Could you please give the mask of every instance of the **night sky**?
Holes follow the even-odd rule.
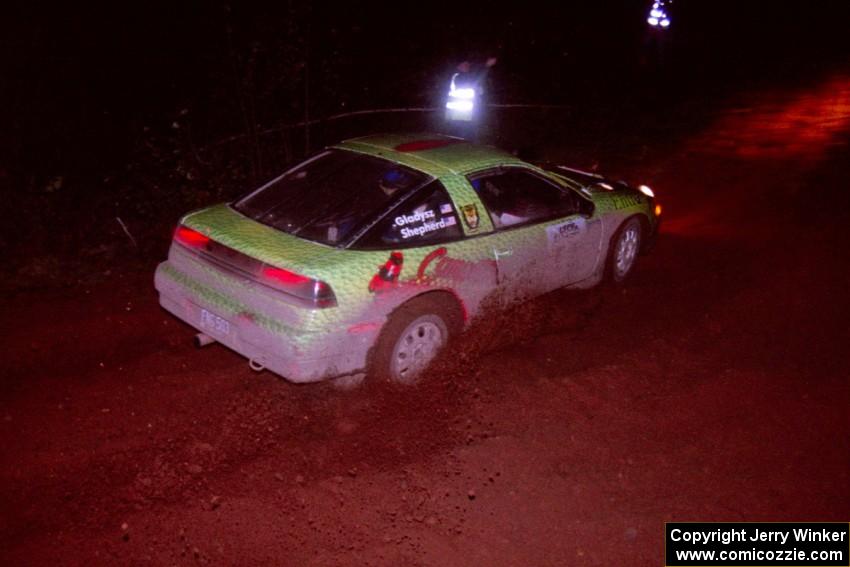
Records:
[[[8,9],[0,54],[0,122],[0,191],[10,194],[4,205],[33,212],[39,223],[25,223],[20,216],[0,228],[0,249],[30,254],[26,246],[44,247],[108,241],[113,234],[89,234],[103,215],[134,217],[144,225],[173,223],[174,212],[237,195],[308,152],[346,137],[384,130],[436,130],[425,114],[388,115],[323,122],[324,118],[346,112],[385,108],[439,107],[448,79],[459,61],[499,58],[489,77],[490,102],[505,104],[559,105],[568,108],[573,121],[555,128],[539,128],[523,118],[520,134],[495,125],[503,148],[535,155],[564,129],[580,133],[568,139],[584,144],[589,122],[616,138],[638,122],[616,113],[638,111],[652,124],[663,126],[665,109],[687,99],[708,109],[729,95],[759,84],[794,85],[848,59],[843,2],[819,3],[802,17],[799,9],[770,2],[723,3],[703,1],[675,2],[671,29],[661,32],[646,25],[648,2],[633,0],[611,2],[526,2],[500,9],[486,3],[274,2],[20,3]],[[58,239],[50,231],[79,224],[84,227]],[[312,119],[309,136],[296,124]]]
[[[488,3],[275,2],[34,3],[8,9],[2,43],[3,154],[7,171],[47,176],[68,168],[95,169],[121,159],[143,127],[169,123],[181,110],[189,110],[199,143],[238,132],[243,124],[237,90],[250,91],[257,107],[252,110],[258,124],[270,125],[303,117],[305,65],[310,75],[310,115],[316,117],[353,109],[434,104],[454,63],[468,57],[498,56],[500,61],[493,74],[495,99],[501,102],[572,104],[589,92],[622,92],[629,84],[650,82],[667,95],[686,88],[716,89],[769,75],[780,76],[811,70],[848,51],[840,2],[787,6],[776,2],[679,1],[674,7],[675,24],[662,39],[645,24],[646,1],[523,3],[499,9]],[[660,56],[663,71],[652,66]]]

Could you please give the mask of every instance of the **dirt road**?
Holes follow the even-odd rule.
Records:
[[[483,324],[456,344],[437,374],[416,388],[402,391],[375,386],[344,393],[325,385],[297,386],[249,368],[243,359],[216,344],[198,352],[191,345],[192,331],[159,309],[148,271],[121,273],[94,287],[20,293],[2,299],[3,357],[0,363],[0,563],[7,565],[662,565],[663,521],[848,520],[850,505],[850,384],[848,377],[847,225],[850,164],[850,78],[838,76],[805,89],[748,93],[729,103],[704,130],[688,133],[675,151],[642,167],[665,207],[663,236],[626,288],[553,293]]]

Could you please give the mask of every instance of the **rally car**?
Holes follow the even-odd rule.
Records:
[[[584,289],[607,279],[621,283],[633,269],[638,254],[649,249],[660,225],[660,207],[648,186],[633,187],[562,166],[535,166],[497,149],[441,135],[376,135],[348,140],[321,151],[234,202],[216,205],[185,215],[176,228],[168,257],[156,270],[155,283],[162,307],[198,330],[199,344],[217,341],[248,358],[253,369],[267,368],[295,383],[368,375],[405,383],[415,382],[448,339],[488,308],[498,308],[566,286]]]

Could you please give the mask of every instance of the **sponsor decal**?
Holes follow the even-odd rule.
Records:
[[[401,229],[400,234],[403,239],[407,239],[412,237],[421,236],[425,234],[443,229],[450,225],[447,221],[447,219],[441,219],[438,221],[427,222],[415,227],[405,227]]]
[[[416,212],[410,215],[401,215],[396,217],[394,221],[394,227],[401,227],[416,223],[422,223],[429,220],[435,219],[435,214],[433,210],[424,210],[426,211]]]
[[[547,238],[550,245],[558,245],[563,242],[578,235],[582,232],[584,224],[584,219],[574,219],[555,225],[546,227]]]
[[[416,277],[417,281],[425,280],[425,272],[427,268],[435,259],[444,257],[447,253],[447,249],[444,247],[440,247],[427,254],[418,267]]]
[[[479,216],[476,204],[469,204],[467,205],[463,205],[461,208],[464,220],[467,225],[470,229],[477,229],[479,225]]]
[[[456,224],[456,218],[451,214],[451,205],[445,204],[440,206],[441,215],[447,206],[449,209],[449,215],[438,220],[434,210],[416,211],[408,215],[400,215],[394,218],[393,228],[400,229],[399,234],[404,239],[422,236],[431,232],[437,231]]]
[[[392,252],[386,262],[381,266],[379,266],[378,271],[371,280],[368,287],[369,291],[373,293],[379,293],[397,284],[403,267],[403,254],[400,252]]]
[[[447,203],[443,203],[445,204],[441,204],[439,209],[441,214],[451,214],[452,212],[452,208],[451,204]]]
[[[612,197],[612,201],[615,210],[617,210],[634,206],[641,204],[644,200],[641,195],[625,194],[627,195],[617,195]]]
[[[447,247],[441,246],[429,252],[420,262],[416,270],[415,276],[405,280],[400,279],[404,261],[402,252],[392,252],[386,262],[379,267],[378,271],[372,278],[369,284],[369,291],[379,296],[385,292],[398,289],[417,288],[426,289],[440,280],[471,281],[488,287],[496,281],[496,261],[491,259],[478,260],[473,262],[449,257]]]

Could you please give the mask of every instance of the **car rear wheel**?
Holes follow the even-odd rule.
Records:
[[[638,218],[632,217],[621,225],[610,244],[608,254],[607,265],[608,279],[615,283],[622,283],[632,271],[640,251],[642,239],[642,227]]]
[[[443,298],[441,294],[430,294],[412,300],[398,308],[389,318],[380,335],[373,354],[371,364],[371,373],[392,382],[407,385],[417,382],[460,325],[460,319],[450,300]]]

